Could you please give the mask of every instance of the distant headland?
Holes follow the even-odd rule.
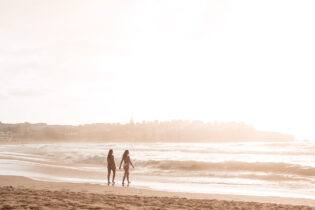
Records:
[[[294,141],[293,135],[283,134],[278,132],[262,131],[257,130],[253,127],[243,123],[229,122],[211,122],[206,123],[202,121],[175,120],[169,121],[144,121],[140,123],[136,123],[132,120],[127,124],[113,123],[102,123],[78,125],[51,125],[44,123],[40,123],[32,124],[27,122],[14,124],[0,123],[0,143],[23,143],[68,142],[76,141],[83,142],[111,142],[115,141],[138,142],[246,142],[250,141],[257,142],[284,141]]]

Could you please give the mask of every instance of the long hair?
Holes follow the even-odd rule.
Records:
[[[110,149],[107,156],[107,161],[109,161],[109,158],[113,155],[113,151],[114,150]]]
[[[125,159],[129,153],[129,150],[125,150],[125,152],[123,154],[123,159]]]

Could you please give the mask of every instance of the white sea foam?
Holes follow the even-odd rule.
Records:
[[[0,145],[0,166],[2,175],[22,175],[37,179],[63,181],[101,183],[105,182],[106,172],[106,157],[109,149],[113,149],[117,167],[124,150],[129,148],[131,158],[136,168],[131,173],[134,185],[138,186],[174,191],[172,190],[191,192],[218,193],[222,192],[229,193],[244,193],[260,195],[273,195],[311,198],[315,196],[313,189],[315,188],[315,144],[311,142],[271,142],[267,143],[230,143],[226,144],[188,143],[107,143],[89,144],[85,143],[51,144]],[[122,172],[118,171],[117,179],[121,178]]]

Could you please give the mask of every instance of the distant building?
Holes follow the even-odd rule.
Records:
[[[32,124],[30,125],[30,129],[33,131],[40,131],[47,127],[47,124],[45,123],[38,123],[36,124]]]
[[[0,141],[7,141],[5,142],[9,141],[12,141],[13,137],[11,132],[9,131],[0,131]]]
[[[133,118],[131,118],[129,123],[130,125],[134,125],[135,124]]]

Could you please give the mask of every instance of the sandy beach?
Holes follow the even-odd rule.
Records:
[[[113,186],[106,186],[90,184],[83,184],[59,182],[52,182],[36,181],[25,177],[9,176],[0,176],[0,208],[3,209],[315,209],[315,200],[307,199],[298,199],[274,197],[244,196],[185,193],[176,193],[133,188],[134,187],[123,187],[119,185]]]

